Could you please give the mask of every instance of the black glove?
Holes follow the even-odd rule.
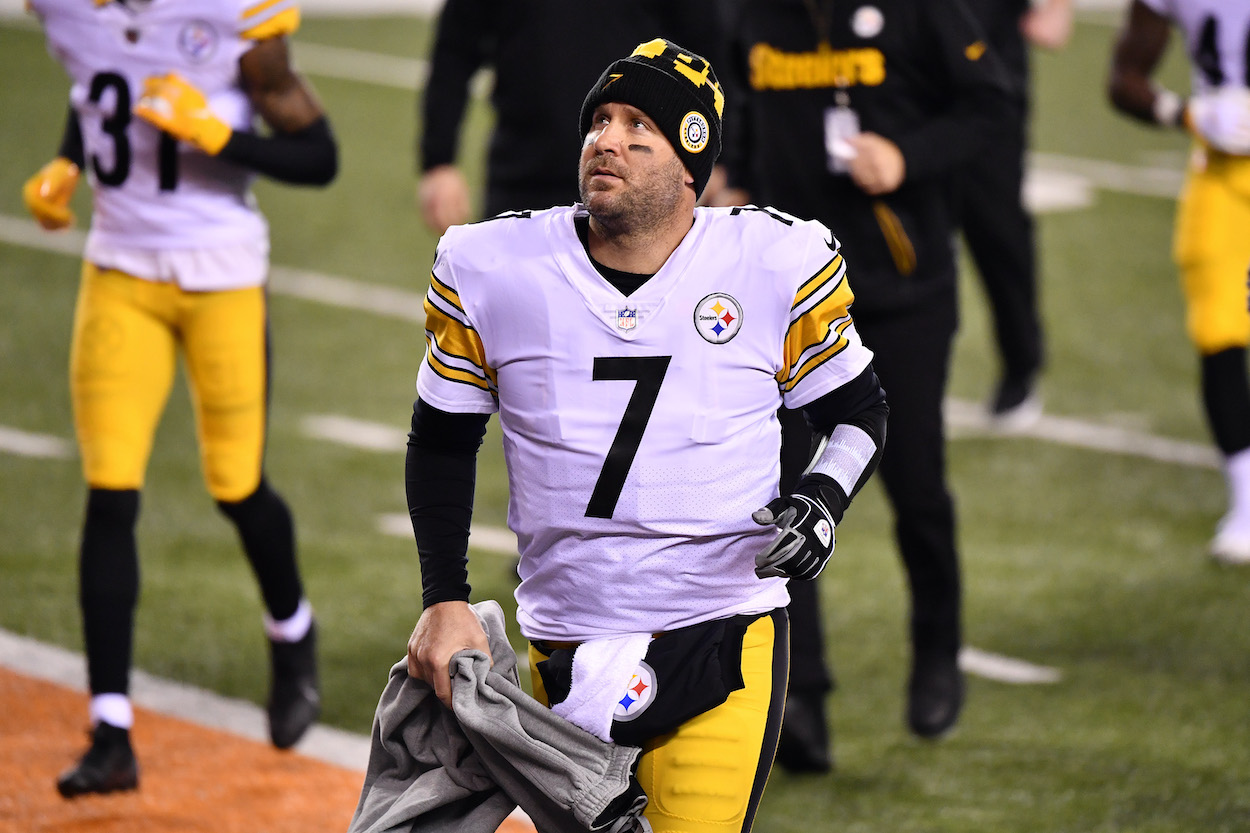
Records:
[[[761,525],[775,525],[781,531],[771,544],[756,556],[756,574],[760,577],[784,576],[804,580],[815,579],[825,567],[835,548],[833,515],[823,501],[813,494],[796,493],[774,499],[762,508],[752,513],[752,520]]]

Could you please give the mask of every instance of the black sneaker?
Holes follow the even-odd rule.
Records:
[[[57,780],[57,789],[64,798],[71,798],[90,793],[106,793],[136,789],[138,785],[138,765],[130,743],[129,730],[99,722],[90,734],[91,746],[74,767],[61,774]]]
[[[1042,414],[1042,400],[1036,388],[1036,380],[1033,375],[1021,377],[1015,376],[1006,376],[1001,379],[989,406],[990,418],[994,426],[1002,430],[1020,430],[1035,424]]]
[[[273,745],[280,749],[288,749],[297,743],[320,714],[320,698],[316,659],[316,627],[314,623],[302,640],[291,643],[270,640],[270,651],[272,678],[267,710],[270,735]]]
[[[825,773],[833,770],[833,760],[830,748],[830,733],[824,707],[824,694],[788,692],[775,762],[791,773]]]
[[[908,689],[908,723],[912,731],[921,738],[937,739],[951,730],[957,721],[963,706],[965,693],[964,679],[955,655],[924,653],[915,659]]]

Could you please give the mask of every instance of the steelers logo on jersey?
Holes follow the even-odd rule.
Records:
[[[218,44],[218,33],[211,23],[201,20],[192,20],[184,25],[178,36],[178,44],[181,52],[193,63],[202,63],[210,59],[215,52]]]
[[[680,140],[684,149],[691,153],[699,153],[707,146],[709,139],[709,126],[705,117],[697,111],[691,111],[683,117],[680,130]]]
[[[723,293],[713,293],[702,299],[696,307],[694,314],[694,325],[701,336],[707,341],[714,344],[724,344],[731,340],[740,331],[743,315],[740,304],[730,295]]]
[[[639,666],[631,677],[624,694],[615,707],[613,717],[615,721],[628,722],[640,716],[655,700],[657,690],[656,676],[652,668],[644,661],[640,661]]]

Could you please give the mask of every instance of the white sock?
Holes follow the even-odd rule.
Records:
[[[1250,447],[1235,453],[1225,459],[1224,471],[1229,492],[1229,509],[1228,516],[1234,525],[1245,528],[1250,533]]]
[[[291,643],[300,641],[308,633],[312,623],[312,607],[306,598],[301,598],[294,615],[282,620],[275,620],[266,612],[263,618],[266,632],[269,638],[274,641]]]
[[[107,693],[91,696],[89,710],[90,719],[93,726],[101,722],[107,723],[116,727],[129,730],[133,725],[133,710],[131,702],[127,695],[118,693]]]

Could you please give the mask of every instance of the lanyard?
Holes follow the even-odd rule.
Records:
[[[808,12],[819,43],[826,46],[830,46],[830,35],[833,0],[804,0],[804,4]]]

